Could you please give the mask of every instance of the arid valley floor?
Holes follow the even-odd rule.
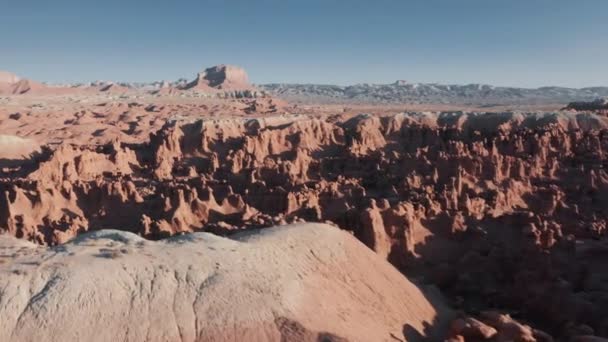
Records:
[[[608,243],[606,236],[608,213],[608,104],[593,99],[608,95],[607,89],[524,89],[481,86],[412,85],[401,81],[391,85],[343,87],[251,84],[243,68],[219,66],[204,70],[190,81],[133,84],[104,82],[83,85],[51,86],[0,71],[0,341],[531,341],[608,341]]]

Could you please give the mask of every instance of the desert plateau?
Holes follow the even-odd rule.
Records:
[[[602,38],[608,34],[605,3],[594,0],[578,4],[557,1],[551,5],[520,1],[488,5],[488,1],[381,2],[192,2],[135,4],[110,0],[92,3],[60,0],[56,3],[13,3],[0,17],[0,120],[0,341],[251,342],[608,342],[608,70]]]

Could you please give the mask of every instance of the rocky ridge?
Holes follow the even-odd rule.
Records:
[[[606,98],[601,98],[590,101],[585,102],[585,101],[572,102],[567,105],[563,110],[587,111],[593,111],[604,114],[608,114],[608,97]]]
[[[590,101],[599,97],[608,97],[608,87],[594,87],[581,89],[558,87],[543,87],[534,89],[509,87],[501,87],[479,84],[455,85],[412,83],[398,81],[391,84],[360,84],[347,86],[306,84],[267,84],[258,86],[271,94],[292,102],[329,103],[389,103],[428,104],[455,104],[482,105],[490,107],[496,105],[519,105],[562,103],[567,103],[573,101]]]

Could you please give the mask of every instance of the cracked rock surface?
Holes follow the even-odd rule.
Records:
[[[431,304],[422,292],[389,264],[344,231],[324,224],[300,224],[250,231],[234,235],[231,239],[200,233],[178,236],[157,242],[149,241],[128,232],[105,230],[84,234],[65,244],[49,248],[32,244],[6,235],[0,236],[0,341],[328,341],[364,341],[413,340],[412,336],[433,336],[428,327],[444,328],[451,312],[436,303]]]

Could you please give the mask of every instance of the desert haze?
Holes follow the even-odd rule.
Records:
[[[608,333],[608,243],[605,237],[608,214],[608,158],[608,88],[513,88],[484,85],[444,85],[405,82],[343,86],[304,84],[251,84],[244,68],[222,64],[201,71],[188,80],[143,83],[97,82],[57,86],[0,71],[0,248],[0,341],[323,341],[607,341]]]

